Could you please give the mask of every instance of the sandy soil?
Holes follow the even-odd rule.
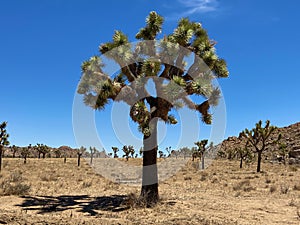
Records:
[[[188,161],[187,165],[174,175],[159,184],[160,200],[159,204],[153,208],[141,208],[134,204],[141,187],[127,184],[119,184],[108,180],[98,174],[83,159],[81,167],[76,167],[76,159],[68,159],[65,165],[62,159],[28,159],[26,166],[21,159],[4,159],[4,167],[0,175],[0,224],[244,224],[300,224],[300,169],[294,166],[266,163],[262,164],[263,173],[255,173],[256,165],[252,164],[239,169],[239,161],[216,160],[203,171],[197,169],[198,162]],[[141,165],[141,159],[129,159],[128,164],[135,165]],[[26,194],[20,193],[29,185],[31,190]],[[19,195],[12,192],[20,189]]]

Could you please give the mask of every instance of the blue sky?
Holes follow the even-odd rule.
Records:
[[[97,53],[99,43],[110,41],[114,30],[122,30],[133,41],[138,29],[142,27],[149,12],[154,10],[165,17],[163,34],[172,32],[179,18],[186,17],[199,22],[207,29],[211,39],[217,40],[217,54],[228,62],[230,77],[219,81],[226,102],[226,130],[225,137],[235,135],[245,128],[252,128],[257,121],[269,119],[275,126],[285,126],[299,121],[300,105],[297,98],[300,94],[299,58],[300,46],[299,14],[300,2],[295,0],[286,1],[230,0],[226,1],[214,0],[193,0],[189,1],[177,0],[172,1],[164,0],[97,1],[55,0],[0,0],[0,66],[1,88],[0,121],[8,121],[8,130],[11,143],[22,146],[38,143],[42,143],[56,147],[63,145],[77,146],[73,133],[72,118],[72,110],[73,100],[80,77],[80,66],[82,61]],[[111,116],[110,106],[104,112],[96,113],[96,127],[106,149],[113,145],[120,146],[111,128],[104,129]],[[168,146],[176,146],[178,128],[167,127],[167,137],[161,144],[161,150]],[[191,147],[196,140],[189,140]]]

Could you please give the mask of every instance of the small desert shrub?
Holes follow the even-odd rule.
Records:
[[[215,176],[211,181],[211,183],[217,183],[218,181],[218,180]]]
[[[254,190],[255,190],[255,188],[251,186],[250,182],[249,180],[246,180],[242,181],[238,183],[234,186],[233,185],[233,189],[234,191],[243,190],[244,192],[248,192]]]
[[[300,191],[300,184],[296,184],[293,186],[293,190],[298,191]]]
[[[10,184],[6,184],[3,189],[3,194],[6,195],[24,195],[28,194],[30,190],[30,186],[26,184],[21,183],[17,183],[13,184],[9,183]]]
[[[289,186],[285,185],[281,185],[281,189],[279,190],[281,190],[281,194],[287,194],[289,190]]]
[[[183,180],[192,180],[192,177],[188,176],[187,176],[183,178],[185,179]]]
[[[142,205],[146,205],[145,202],[141,202],[137,196],[133,193],[130,193],[127,197],[123,203],[125,205],[131,208]]]
[[[267,177],[265,182],[268,184],[270,184],[272,182],[271,179],[268,178]]]
[[[241,195],[241,191],[240,193],[239,191],[235,193],[234,196],[235,197],[239,197]]]
[[[242,178],[238,176],[236,176],[238,177],[234,176],[231,176],[230,179],[237,179],[237,180]]]
[[[6,168],[8,166],[8,162],[7,161],[3,161],[2,164],[3,168]]]
[[[202,174],[201,172],[200,181],[205,181],[207,179],[208,173],[204,172]]]
[[[295,199],[291,199],[291,201],[287,204],[292,207],[298,206],[297,205],[297,201],[296,203]]]
[[[51,174],[45,174],[41,176],[41,180],[44,181],[48,182],[51,181],[57,181],[58,179],[55,175]]]
[[[11,173],[9,178],[10,182],[22,182],[23,180],[22,174],[21,171],[17,170],[16,172],[15,170],[12,174]]]
[[[92,186],[92,181],[87,181],[89,182],[83,182],[82,186],[83,188],[87,188]]]
[[[0,194],[3,195],[24,195],[28,194],[30,190],[30,186],[26,184],[23,183],[23,179],[20,171],[14,171],[10,176],[3,180],[0,184]]]
[[[273,193],[277,190],[276,185],[275,187],[274,185],[270,187],[270,193]]]
[[[293,165],[294,166],[289,166],[289,170],[293,172],[297,172],[298,168],[297,167]]]

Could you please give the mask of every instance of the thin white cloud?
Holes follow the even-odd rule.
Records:
[[[181,8],[181,10],[166,17],[168,18],[165,19],[170,20],[176,20],[179,18],[191,16],[191,15],[196,14],[204,13],[213,12],[218,10],[219,3],[218,0],[177,0]]]
[[[216,0],[178,0],[178,2],[182,4],[185,9],[185,11],[183,14],[187,15],[185,16],[191,15],[197,13],[204,13],[209,12],[216,11],[218,6],[218,1]]]

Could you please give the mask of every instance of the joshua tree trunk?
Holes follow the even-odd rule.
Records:
[[[152,131],[151,136],[148,136],[144,135],[143,142],[144,147],[143,156],[143,163],[142,182],[142,186],[140,199],[146,202],[147,206],[150,206],[158,202],[159,197],[158,190],[158,186],[157,161],[157,153],[158,149],[157,142],[157,121],[158,120],[154,119],[155,121],[152,125],[154,126],[153,130],[151,129]]]
[[[26,164],[27,160],[27,156],[24,156],[24,164]]]
[[[240,162],[240,168],[242,168],[243,164],[243,157],[241,155]]]
[[[201,167],[203,171],[205,167],[204,162],[204,153],[202,153],[201,156],[201,161],[202,163],[201,162],[202,165]]]
[[[45,157],[46,153],[42,153],[42,158],[45,159]]]
[[[78,168],[80,166],[80,162],[81,154],[78,154]]]
[[[91,154],[90,164],[92,165],[93,159],[93,154]]]
[[[257,172],[260,172],[261,168],[261,163],[262,155],[262,151],[258,151],[258,161],[257,168]]]
[[[2,165],[2,158],[3,150],[1,145],[0,148],[0,171],[1,173]]]
[[[41,157],[41,153],[39,151],[38,155],[38,159],[42,158]]]
[[[64,157],[64,163],[66,163],[66,157]]]

